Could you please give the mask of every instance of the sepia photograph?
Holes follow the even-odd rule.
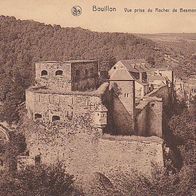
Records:
[[[196,196],[196,0],[188,0],[87,0],[0,0],[0,196]]]

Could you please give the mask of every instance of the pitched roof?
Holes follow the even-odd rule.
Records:
[[[140,59],[133,59],[131,60],[122,60],[118,62],[120,62],[126,67],[128,71],[133,72],[146,72],[143,67],[144,65],[142,64],[147,63]]]
[[[134,80],[134,79],[130,73],[126,70],[120,69],[122,70],[115,70],[115,71],[111,73],[110,78],[110,80]]]

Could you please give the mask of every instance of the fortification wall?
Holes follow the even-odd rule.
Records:
[[[148,138],[133,136],[113,136],[107,135],[99,140],[98,153],[99,159],[99,163],[98,170],[103,173],[109,176],[111,172],[116,171],[114,172],[126,171],[131,173],[133,169],[147,176],[150,176],[153,168],[153,164],[159,165],[160,167],[164,167],[163,158],[163,142],[160,138],[154,137]]]
[[[87,94],[76,94],[72,93],[66,94],[61,94],[51,93],[50,91],[46,93],[28,90],[26,92],[26,105],[28,113],[28,116],[35,120],[35,119],[40,117],[44,122],[51,122],[54,115],[55,116],[59,116],[61,121],[65,121],[70,120],[77,114],[83,115],[83,114],[95,111],[96,107],[102,103],[101,97]]]
[[[137,135],[142,136],[148,136],[148,128],[149,130],[148,121],[148,103],[144,102],[143,103],[139,103],[141,104],[136,107],[136,129]]]
[[[162,137],[162,130],[163,124],[162,120],[163,118],[162,111],[163,113],[162,103],[163,105],[162,100],[161,98],[151,97],[147,97],[146,99],[142,100],[138,106],[136,108],[137,113],[136,116],[136,125],[137,135],[148,136],[155,136]]]
[[[155,97],[162,98],[163,104],[164,105],[169,105],[171,100],[172,92],[172,88],[171,88],[166,85],[161,87],[157,89],[156,89],[149,93],[145,96],[146,98],[149,97]]]
[[[71,129],[49,130],[39,125],[33,129],[31,124],[31,131],[26,135],[28,147],[30,153],[30,157],[34,157],[41,154],[41,162],[47,164],[51,164],[61,160],[66,167],[67,171],[75,176],[89,174],[95,172],[100,172],[108,176],[112,173],[117,173],[121,171],[132,173],[132,170],[136,170],[147,176],[149,176],[153,167],[153,163],[163,167],[163,140],[156,137],[151,137],[147,138],[134,136],[123,136],[99,135],[97,129],[82,128],[80,125]]]

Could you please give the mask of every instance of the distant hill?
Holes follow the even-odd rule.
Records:
[[[100,61],[101,68],[107,68],[112,66],[116,61],[124,59],[143,58],[149,61],[154,66],[168,66],[174,68],[178,74],[178,68],[184,64],[184,57],[182,58],[179,51],[175,52],[166,46],[145,37],[142,37],[126,33],[99,33],[80,28],[63,28],[58,25],[47,25],[38,22],[26,20],[18,20],[14,17],[0,16],[0,102],[4,102],[4,107],[0,108],[0,119],[5,120],[9,118],[13,120],[17,116],[13,112],[17,106],[24,100],[24,90],[33,82],[34,74],[34,62],[42,60],[59,60],[82,59],[96,59]],[[189,75],[188,71],[185,75]],[[182,75],[184,73],[180,70]],[[190,73],[194,71],[189,71]]]
[[[190,76],[192,74],[196,74],[196,33],[174,33],[168,34],[170,33],[165,33],[163,34],[138,34],[138,36],[142,38],[149,39],[156,43],[163,49],[165,49],[165,52],[171,56],[176,60],[179,62],[173,67],[173,68],[177,76],[186,77]],[[171,60],[169,64],[171,64],[172,66],[172,64]]]

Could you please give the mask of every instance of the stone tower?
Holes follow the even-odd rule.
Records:
[[[112,119],[113,123],[113,129],[115,130],[116,134],[129,135],[133,134],[135,129],[135,82],[132,78],[127,70],[123,68],[117,68],[110,76],[110,89],[111,95],[110,114],[108,115],[112,115],[111,121]]]

